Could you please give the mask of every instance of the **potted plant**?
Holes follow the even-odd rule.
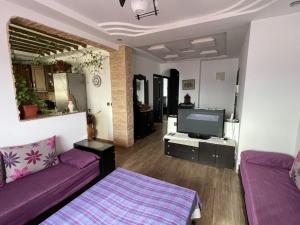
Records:
[[[16,99],[20,110],[24,118],[25,119],[29,119],[38,117],[37,116],[38,110],[40,109],[42,110],[44,106],[44,102],[40,99],[32,89],[28,87],[26,81],[23,79],[16,79],[15,85],[16,87]]]

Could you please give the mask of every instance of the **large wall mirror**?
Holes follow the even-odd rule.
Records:
[[[16,89],[16,98],[20,113],[20,120],[40,118],[87,111],[88,105],[87,92],[89,87],[86,82],[91,83],[97,88],[101,85],[101,70],[109,54],[103,50],[74,39],[57,35],[27,24],[19,22],[23,20],[12,19],[9,25],[9,40],[11,51],[12,66]]]
[[[134,88],[134,98],[135,96],[134,102],[141,105],[148,105],[148,82],[146,79],[146,77],[140,74],[138,75],[134,75],[133,90]]]

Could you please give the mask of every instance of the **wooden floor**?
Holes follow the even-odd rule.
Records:
[[[156,125],[156,132],[145,138],[137,141],[133,147],[127,149],[118,147],[116,149],[116,160],[117,166],[178,185],[195,190],[198,192],[203,204],[202,218],[197,221],[196,225],[246,225],[245,217],[243,207],[244,208],[239,177],[233,170],[225,169],[219,169],[184,160],[168,157],[164,155],[163,136],[166,130],[165,126],[160,125]]]

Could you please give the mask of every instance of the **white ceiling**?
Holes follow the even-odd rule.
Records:
[[[124,8],[120,7],[119,0],[14,0],[7,0],[8,1],[20,5],[71,25],[104,39],[118,43],[118,39],[122,39],[122,43],[143,50],[152,45],[165,44],[174,42],[181,46],[185,41],[201,37],[214,36],[220,34],[225,33],[226,49],[221,53],[230,57],[238,57],[246,33],[251,20],[274,16],[283,15],[300,11],[300,7],[289,8],[289,3],[294,0],[184,0],[158,0],[159,15],[145,18],[138,21],[135,17],[130,7],[130,0],[126,2]],[[155,54],[149,52],[160,59],[164,59],[162,54]],[[196,57],[196,54],[191,54],[190,58]]]

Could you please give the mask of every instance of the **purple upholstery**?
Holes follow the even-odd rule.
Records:
[[[5,182],[4,176],[4,172],[5,170],[3,166],[2,156],[0,152],[0,188],[4,186]]]
[[[300,192],[292,181],[289,176],[289,170],[283,168],[280,162],[277,168],[273,163],[272,167],[262,165],[263,160],[259,158],[259,164],[254,162],[252,157],[253,151],[242,152],[240,170],[245,193],[245,199],[249,225],[299,225],[300,217],[299,210],[300,212]],[[278,160],[277,162],[285,161],[285,155],[277,154]],[[267,155],[261,154],[265,161],[269,162],[267,156],[275,156],[275,154],[265,154]],[[251,158],[250,162],[247,159]]]
[[[4,186],[5,182],[4,177],[4,172],[5,170],[3,166],[2,156],[0,152],[0,188]]]
[[[28,176],[11,183],[5,185],[0,191],[0,224],[23,224],[33,219],[48,209],[60,202],[86,185],[99,175],[99,162],[97,161],[84,168],[80,169],[61,163],[58,165]]]
[[[86,152],[77,149],[73,149],[71,150],[66,152],[59,156],[60,160],[60,161],[71,166],[73,166],[79,169],[85,168],[85,167],[98,160],[99,158],[100,157],[92,153]]]
[[[293,164],[294,160],[295,159],[291,156],[286,154],[271,152],[265,152],[259,151],[249,150],[241,153],[241,156],[246,162],[259,165],[274,167],[277,167],[290,170]]]

